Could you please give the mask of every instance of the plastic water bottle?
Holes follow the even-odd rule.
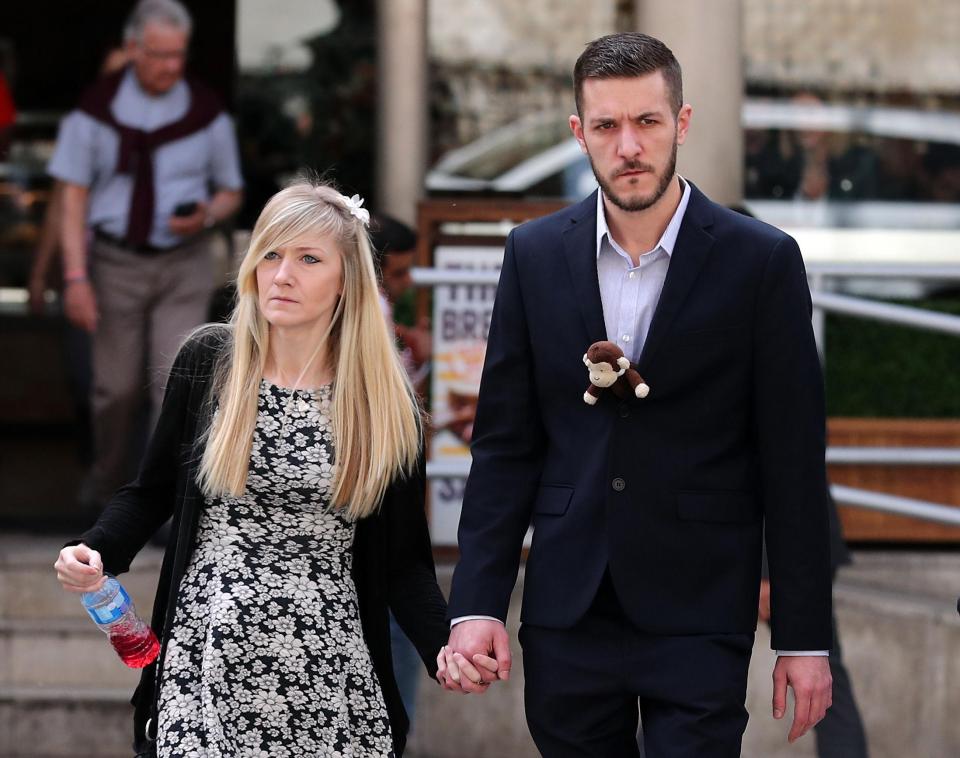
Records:
[[[102,588],[94,592],[84,593],[81,598],[82,603],[88,613],[101,630],[107,634],[110,642],[124,663],[131,668],[142,668],[150,664],[157,658],[160,648],[159,641],[150,626],[138,616],[131,598],[116,578],[108,576]]]

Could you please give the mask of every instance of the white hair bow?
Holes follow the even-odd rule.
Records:
[[[344,204],[351,215],[358,219],[367,227],[370,221],[370,215],[368,210],[363,208],[364,199],[357,194],[355,194],[351,197],[342,196]]]

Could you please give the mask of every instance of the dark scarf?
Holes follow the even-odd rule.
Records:
[[[110,108],[128,68],[116,73],[102,77],[87,89],[81,98],[78,109],[113,129],[119,134],[119,147],[117,163],[117,173],[133,175],[134,183],[125,241],[133,248],[146,245],[151,232],[154,214],[154,153],[157,148],[206,128],[223,111],[219,100],[210,89],[188,80],[190,103],[186,114],[179,120],[152,131],[146,131],[120,124]]]

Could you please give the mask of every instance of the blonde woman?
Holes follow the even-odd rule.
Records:
[[[237,277],[237,301],[230,325],[201,327],[183,346],[171,373],[161,416],[136,481],[119,491],[94,527],[61,553],[56,566],[65,589],[84,592],[99,585],[103,572],[121,574],[157,527],[173,514],[173,526],[154,605],[153,626],[163,645],[157,663],[145,669],[136,697],[135,742],[144,755],[229,757],[245,755],[401,756],[408,724],[390,666],[388,606],[415,645],[432,676],[436,674],[438,652],[446,641],[445,602],[437,586],[423,507],[424,483],[421,422],[417,403],[382,317],[362,200],[343,196],[330,187],[303,180],[277,193],[261,212]]]

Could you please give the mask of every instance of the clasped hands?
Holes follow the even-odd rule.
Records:
[[[511,660],[508,634],[503,623],[493,620],[480,619],[464,621],[453,626],[448,643],[439,652],[437,658],[437,680],[445,689],[463,694],[481,694],[487,691],[491,683],[500,680],[505,681],[509,679]]]
[[[510,679],[511,659],[508,635],[504,624],[495,620],[478,619],[460,622],[453,627],[447,644],[437,654],[437,679],[445,689],[465,694],[486,692],[494,681]],[[812,656],[780,656],[774,671],[773,715],[775,719],[782,719],[786,712],[788,687],[794,689],[795,697],[794,720],[787,739],[792,743],[823,718],[831,703],[831,677],[827,658]]]

